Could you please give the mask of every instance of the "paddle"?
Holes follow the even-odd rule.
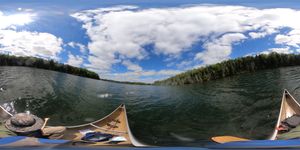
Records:
[[[47,123],[50,118],[45,118],[44,121],[44,123],[42,127],[41,128],[42,131],[45,127]]]
[[[233,136],[217,136],[215,137],[210,138],[215,142],[220,143],[234,142],[239,141],[248,141],[251,139],[247,139]]]

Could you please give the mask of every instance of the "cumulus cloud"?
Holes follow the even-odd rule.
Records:
[[[16,26],[22,26],[30,23],[33,22],[33,18],[37,15],[33,13],[24,13],[9,15],[4,15],[4,13],[0,11],[0,30],[3,29],[12,28],[16,28]]]
[[[212,64],[217,63],[224,60],[228,59],[232,51],[232,43],[240,41],[247,38],[247,37],[240,33],[233,33],[231,34],[226,34],[224,35],[220,38],[210,42],[205,43],[203,46],[206,50],[203,52],[197,53],[195,57],[196,60],[200,60],[204,62],[204,64]]]
[[[291,46],[298,48],[299,48],[300,44],[300,26],[299,29],[295,29],[291,31],[287,34],[286,35],[280,34],[275,37],[275,40],[277,44],[281,44]]]
[[[19,56],[30,56],[41,57],[45,58],[58,59],[57,55],[62,51],[62,46],[63,42],[62,39],[55,36],[49,33],[34,32],[26,31],[16,31],[16,27],[27,25],[33,22],[36,14],[27,12],[23,13],[9,15],[5,15],[0,10],[0,53],[7,53]],[[20,9],[20,11],[22,10],[24,9]]]
[[[19,56],[32,56],[48,58],[54,59],[58,59],[57,54],[62,50],[62,46],[61,48],[63,42],[61,38],[57,38],[57,37],[51,34],[47,33],[32,32],[24,31],[19,32],[11,30],[0,30],[0,52],[4,52]]]
[[[142,67],[138,66],[140,65],[135,64],[128,60],[126,60],[121,63],[126,66],[128,70],[136,72],[139,72],[143,70]]]
[[[82,57],[73,55],[74,54],[69,53],[68,55],[68,59],[67,64],[74,66],[79,67],[83,64],[83,60],[84,61]]]
[[[83,54],[85,54],[87,49],[86,46],[80,43],[74,42],[71,42],[67,43],[67,45],[73,48],[79,48],[80,52]]]
[[[300,28],[300,22],[294,20],[300,17],[300,11],[287,8],[259,9],[251,7],[237,6],[227,6],[203,5],[196,6],[173,8],[162,8],[140,9],[135,6],[124,6],[108,8],[103,8],[81,11],[70,15],[82,22],[82,26],[91,40],[88,46],[91,55],[88,59],[90,63],[85,65],[102,71],[109,70],[113,64],[123,62],[123,65],[127,66],[129,70],[143,69],[127,62],[132,59],[140,60],[147,59],[149,54],[164,55],[166,59],[179,56],[188,51],[196,43],[201,42],[203,49],[199,49],[199,52],[195,55],[193,60],[197,62],[201,62],[202,65],[216,63],[229,58],[233,50],[232,46],[250,38],[255,39],[278,33],[282,28],[286,27],[295,30]],[[298,47],[299,41],[299,33],[293,33],[278,35],[274,41],[279,44]],[[146,45],[152,45],[154,50],[145,50]],[[190,60],[184,60],[182,66]]]

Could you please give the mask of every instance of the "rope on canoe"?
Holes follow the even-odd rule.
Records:
[[[115,131],[104,128],[98,126],[94,124],[90,123],[90,125],[98,129],[100,129],[106,131],[118,133],[128,134],[127,133],[126,131]]]

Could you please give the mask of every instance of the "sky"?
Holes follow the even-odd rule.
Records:
[[[97,72],[101,78],[123,81],[148,82],[164,79],[187,70],[220,62],[226,60],[251,55],[274,52],[283,53],[300,53],[300,6],[296,1],[254,0],[246,0],[242,1],[232,0],[163,0],[64,0],[0,0],[0,53],[22,56],[31,56],[55,60],[62,63],[85,68]]]

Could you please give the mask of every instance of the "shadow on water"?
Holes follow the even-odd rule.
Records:
[[[240,75],[196,85],[189,85],[172,87],[170,86],[149,86],[120,84],[94,80],[66,74],[51,71],[20,67],[0,67],[0,88],[5,89],[0,92],[1,103],[12,101],[17,112],[22,112],[28,110],[41,117],[50,117],[50,125],[74,125],[89,122],[101,118],[109,113],[122,103],[126,104],[130,126],[133,133],[137,138],[146,143],[154,145],[175,146],[200,146],[208,142],[210,137],[218,135],[231,135],[256,139],[263,139],[268,137],[271,133],[275,124],[279,110],[281,97],[282,92],[284,88],[288,89],[296,98],[300,98],[300,71],[299,67],[291,67],[257,72]]]

